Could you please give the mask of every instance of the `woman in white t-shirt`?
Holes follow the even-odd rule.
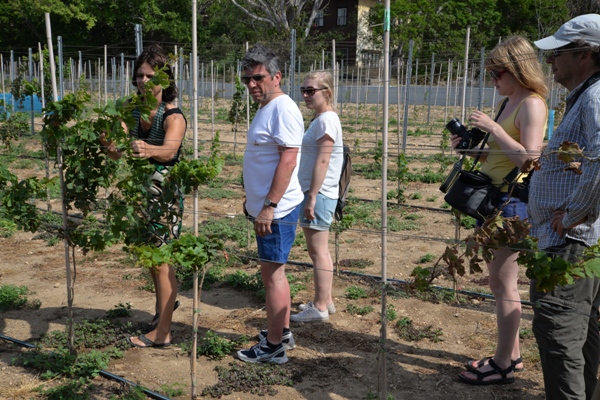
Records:
[[[300,206],[299,222],[303,229],[308,249],[314,268],[315,295],[314,300],[300,306],[301,312],[290,316],[291,321],[298,322],[325,321],[329,319],[329,314],[335,312],[332,297],[333,264],[328,245],[329,228],[332,223],[338,197],[338,185],[343,162],[343,150],[342,131],[339,118],[333,107],[334,90],[332,74],[326,71],[315,71],[305,75],[304,84],[300,89],[307,107],[315,112],[314,117],[303,137],[298,177],[305,198]]]

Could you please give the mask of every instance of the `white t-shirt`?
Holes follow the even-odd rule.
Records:
[[[334,199],[338,199],[339,195],[338,191],[339,181],[343,164],[343,148],[342,129],[338,115],[331,110],[321,114],[313,120],[304,134],[302,142],[300,169],[298,176],[302,191],[305,192],[309,191],[313,173],[318,153],[318,146],[317,141],[327,134],[334,142],[334,145],[325,179],[324,180],[319,192],[329,198]]]
[[[286,95],[279,95],[257,111],[247,134],[247,143],[243,163],[243,174],[246,197],[246,209],[251,216],[256,217],[263,208],[264,202],[270,189],[275,172],[280,160],[278,146],[291,147],[301,147],[304,125],[301,113],[295,102]],[[297,157],[297,163],[286,191],[274,211],[274,219],[283,218],[293,210],[303,199],[303,194],[298,181],[298,172],[300,160],[300,150]]]

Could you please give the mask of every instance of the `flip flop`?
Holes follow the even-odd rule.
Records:
[[[159,313],[156,313],[153,318],[149,325],[152,326],[156,325],[157,324],[160,317]],[[174,306],[173,311],[177,310],[180,305],[180,302],[177,300],[174,304]]]
[[[484,357],[484,358],[478,361],[476,360],[472,360],[465,363],[465,367],[468,371],[473,372],[484,366],[487,361],[493,357]],[[523,361],[522,357],[520,357],[515,360],[511,360],[511,364],[515,373],[522,372],[525,368],[526,367],[516,368],[516,365],[522,363]],[[472,366],[475,362],[477,366]]]
[[[131,340],[131,337],[127,337],[127,342],[134,347],[145,348],[149,348],[153,347],[158,348],[163,348],[171,346],[171,342],[159,344],[156,343],[147,338],[143,333],[136,338],[139,340],[145,345],[143,346],[142,346],[136,343]]]
[[[459,378],[464,382],[473,385],[482,385],[503,384],[507,384],[514,383],[514,377],[507,377],[507,374],[513,371],[513,367],[511,364],[507,369],[502,369],[490,358],[488,363],[493,369],[486,372],[482,372],[478,370],[468,371],[476,375],[476,379],[471,379],[466,377],[462,373],[458,374]],[[500,374],[500,378],[487,380],[483,379],[487,377],[495,374]]]

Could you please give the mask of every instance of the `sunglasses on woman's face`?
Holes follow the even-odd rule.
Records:
[[[489,72],[492,79],[496,80],[500,80],[502,75],[506,72],[508,71],[506,70],[499,71],[491,70]]]
[[[300,91],[302,95],[306,95],[310,97],[311,97],[318,91],[326,89],[327,88],[324,88],[300,87]]]
[[[254,75],[241,76],[241,80],[243,84],[248,85],[252,79],[255,83],[261,83],[263,80],[267,75],[258,74],[254,74]]]

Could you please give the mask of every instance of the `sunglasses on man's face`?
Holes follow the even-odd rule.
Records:
[[[506,70],[498,71],[494,70],[490,70],[489,72],[492,79],[496,80],[500,80],[501,76],[506,72],[508,71]]]
[[[255,74],[253,75],[241,76],[241,80],[243,84],[248,85],[252,79],[255,83],[261,83],[266,76],[268,76],[269,75]]]
[[[326,89],[327,88],[320,88],[304,87],[300,87],[300,91],[302,95],[306,95],[310,97],[311,97],[318,91]]]

